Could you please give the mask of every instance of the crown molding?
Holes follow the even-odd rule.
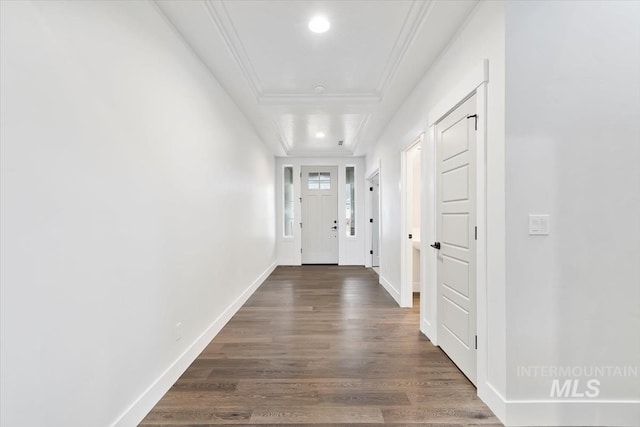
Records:
[[[339,151],[325,151],[317,150],[319,151],[301,150],[293,150],[287,153],[285,157],[356,157],[353,152],[349,150]]]
[[[293,105],[336,105],[355,104],[379,104],[381,101],[381,97],[375,94],[324,94],[320,95],[314,94],[264,94],[257,99],[261,105],[268,105],[273,106],[284,105],[288,106]]]
[[[244,47],[232,20],[225,6],[225,0],[204,0],[211,21],[217,28],[231,54],[259,104],[264,105],[303,105],[316,104],[320,105],[349,103],[358,104],[381,104],[385,92],[396,73],[416,35],[418,30],[433,8],[433,0],[413,0],[401,27],[393,47],[388,57],[380,79],[375,89],[368,93],[315,94],[309,93],[291,93],[265,92],[258,75]]]
[[[363,129],[372,117],[372,113],[364,115],[353,136],[344,140],[344,144],[339,151],[327,151],[317,150],[318,155],[326,155],[327,153],[331,153],[342,156],[346,155],[353,156],[359,144],[361,135]],[[280,124],[277,120],[274,119],[270,121],[272,125],[276,130],[277,135],[278,134],[280,143],[287,156],[302,155],[308,151],[305,150],[297,150],[293,148],[293,141],[289,141],[285,134],[285,133]]]
[[[256,72],[248,56],[226,9],[222,0],[204,0],[205,5],[210,19],[222,37],[228,50],[232,55],[243,76],[249,85],[256,99],[259,101],[263,90]]]
[[[362,131],[373,115],[370,113],[365,116],[357,130],[353,140],[353,143],[351,145],[351,151],[355,154],[361,142],[361,137]]]
[[[380,81],[376,88],[376,92],[382,98],[390,82],[391,82],[404,58],[409,47],[413,42],[420,27],[427,18],[433,9],[434,4],[433,0],[414,0],[404,21],[393,47]]]
[[[277,120],[273,119],[271,119],[271,124],[275,130],[278,135],[278,139],[280,144],[284,151],[287,155],[289,154],[292,148],[287,139],[282,128]]]

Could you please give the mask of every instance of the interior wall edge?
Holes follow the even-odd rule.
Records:
[[[399,290],[395,287],[393,286],[391,282],[381,275],[379,275],[379,282],[383,287],[396,302],[399,306],[401,306],[400,299],[400,294]]]
[[[139,424],[148,413],[167,392],[193,362],[229,321],[264,282],[279,264],[275,260],[265,271],[258,276],[232,304],[220,314],[212,324],[208,326],[184,352],[154,381],[149,386],[110,426],[115,427],[125,427]]]

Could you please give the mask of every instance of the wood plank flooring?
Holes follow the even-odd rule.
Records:
[[[392,425],[501,426],[500,422],[476,395],[476,390],[445,355],[419,332],[417,303],[415,309],[401,309],[378,283],[376,273],[362,267],[305,266],[301,267],[279,267],[247,302],[140,424],[145,427],[168,426],[200,427],[224,424],[243,425],[324,425],[341,426]]]

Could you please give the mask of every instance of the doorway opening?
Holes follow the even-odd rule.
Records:
[[[422,195],[422,159],[421,155],[422,135],[415,140],[403,151],[402,160],[402,228],[403,239],[402,248],[402,261],[400,306],[405,307],[413,307],[414,300],[417,304],[420,300],[422,269],[421,227]]]
[[[371,244],[371,248],[369,252],[371,259],[371,266],[378,275],[380,275],[380,175],[378,170],[370,177],[371,209],[371,214],[370,223],[371,235],[370,240]]]

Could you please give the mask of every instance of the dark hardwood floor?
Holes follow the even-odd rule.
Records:
[[[224,424],[244,425],[394,425],[501,426],[500,422],[476,395],[476,390],[445,355],[419,332],[417,303],[415,309],[401,309],[378,283],[376,273],[362,267],[304,266],[300,267],[279,267],[223,329],[142,422],[140,426],[204,426]]]

